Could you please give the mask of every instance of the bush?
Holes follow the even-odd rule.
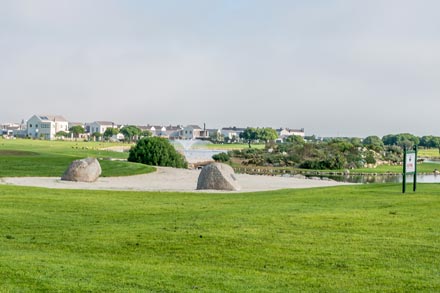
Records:
[[[167,139],[158,137],[145,137],[138,141],[136,145],[130,149],[129,154],[128,161],[141,163],[149,165],[160,166],[164,166],[180,168],[187,168],[187,163],[183,155],[177,152]]]
[[[218,162],[225,162],[229,161],[230,158],[228,154],[226,153],[218,153],[220,154],[216,154],[212,156],[213,159]]]
[[[374,153],[371,151],[369,151],[366,156],[365,158],[365,162],[368,164],[375,164],[376,162],[376,158],[375,160]]]

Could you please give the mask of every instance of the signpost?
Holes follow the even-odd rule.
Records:
[[[413,150],[407,150],[405,146],[404,150],[404,154],[403,171],[402,192],[403,193],[407,192],[406,191],[406,176],[409,175],[413,175],[413,189],[414,193],[416,191],[417,179],[417,146],[414,146]]]

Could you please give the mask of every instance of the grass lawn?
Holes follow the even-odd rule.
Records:
[[[366,292],[440,292],[440,184],[420,184],[417,193],[400,194],[401,185],[381,185],[358,185],[341,187],[239,194],[174,193],[61,190],[7,186],[0,186],[0,292],[62,291],[123,292]]]
[[[382,165],[375,168],[363,168],[351,170],[350,169],[350,173],[354,174],[357,173],[376,173],[380,174],[387,173],[393,173],[400,174],[404,171],[402,166],[396,166]],[[420,173],[432,173],[436,169],[440,169],[440,164],[434,163],[418,163],[417,166],[417,172]]]
[[[431,148],[433,149],[419,149],[418,152],[418,156],[427,157],[435,158],[439,158],[440,156],[440,154],[439,149],[435,148]]]
[[[101,148],[118,145],[118,144],[87,142],[53,141],[17,139],[18,140],[0,140],[0,177],[37,176],[61,176],[73,160],[89,157],[95,157],[99,159],[101,164],[103,177],[112,176],[122,176],[140,174],[151,172],[155,170],[153,167],[124,161],[115,161],[109,160],[109,158],[122,159],[126,159],[129,154],[101,150]]]
[[[241,165],[238,161],[233,161],[231,166],[235,168],[246,168],[263,170],[267,170],[272,169],[280,171],[281,170],[287,170],[299,172],[310,173],[318,171],[326,174],[331,173],[343,173],[345,170],[320,170],[306,169],[287,167],[271,167],[250,165],[246,166]],[[397,166],[383,165],[376,168],[361,168],[350,170],[350,174],[354,175],[359,174],[402,174],[403,171],[402,166]],[[440,170],[440,164],[436,163],[417,163],[417,172],[420,174],[432,174],[435,169]]]

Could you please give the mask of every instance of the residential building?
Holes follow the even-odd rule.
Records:
[[[161,136],[161,133],[166,131],[166,128],[164,126],[152,125],[149,125],[145,126],[136,126],[143,131],[147,131],[146,130],[150,131],[152,136]]]
[[[183,126],[179,125],[175,126],[170,125],[165,127],[165,131],[161,130],[161,135],[159,136],[164,137],[170,139],[179,139],[182,131],[183,130]]]
[[[200,128],[198,125],[189,125],[185,127],[180,131],[180,137],[183,139],[205,139],[209,138],[209,134],[207,130],[205,129]]]
[[[279,138],[283,138],[282,139],[288,136],[295,135],[300,136],[304,138],[305,136],[304,128],[298,129],[280,128],[276,130],[279,136]]]
[[[15,123],[5,123],[1,125],[0,126],[0,135],[3,135],[7,137],[16,137],[14,136],[21,137],[25,137],[27,133],[26,132],[26,125],[23,120],[21,124]]]
[[[221,134],[226,138],[229,140],[233,140],[238,141],[240,138],[240,134],[246,129],[244,128],[238,128],[234,126],[235,127],[230,127],[222,128],[221,130]]]
[[[80,122],[69,122],[68,125],[69,129],[75,126],[80,126],[84,128],[85,130],[85,126],[84,123]]]
[[[105,130],[109,128],[118,128],[116,124],[114,122],[108,121],[95,121],[91,123],[86,123],[86,131],[91,134],[96,133],[104,134]]]
[[[68,122],[63,116],[57,115],[34,115],[26,122],[27,128],[27,136],[33,138],[42,138],[47,140],[51,140],[55,138],[56,133],[61,131],[68,132]]]

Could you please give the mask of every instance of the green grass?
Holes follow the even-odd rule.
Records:
[[[362,168],[351,170],[350,169],[350,173],[376,173],[380,174],[389,173],[401,174],[403,171],[403,166],[398,166],[382,165],[375,168]],[[434,163],[418,163],[417,166],[417,172],[420,173],[432,173],[436,169],[440,169],[440,164]]]
[[[18,140],[0,140],[0,177],[48,176],[53,177],[61,176],[73,160],[89,157],[94,157],[100,159],[103,177],[112,176],[123,176],[147,173],[154,171],[154,167],[123,161],[115,161],[109,159],[126,159],[129,154],[101,150],[101,148],[119,145],[116,144],[89,142],[50,141],[38,140]]]
[[[253,170],[259,169],[262,174],[266,173],[263,171],[272,169],[279,172],[284,171],[282,170],[290,171],[306,173],[312,173],[319,172],[323,174],[332,174],[339,173],[341,174],[345,172],[345,170],[329,170],[331,169],[323,170],[303,169],[299,168],[285,167],[276,167],[258,166],[252,165],[244,166],[236,162],[232,162],[231,165],[234,168],[240,169],[247,168]],[[375,168],[361,168],[349,170],[350,174],[354,175],[359,174],[402,174],[403,170],[401,166],[382,165]],[[440,164],[436,163],[418,163],[417,168],[417,172],[420,174],[432,174],[435,169],[440,170]]]
[[[435,148],[431,149],[419,149],[418,151],[418,155],[423,157],[438,158],[440,157],[440,154],[439,149]]]
[[[343,187],[236,194],[175,193],[62,190],[0,186],[0,292],[66,291],[73,292],[340,292],[440,292],[440,267],[438,257],[440,250],[440,185],[420,184],[417,193],[400,194],[400,185],[360,185]]]

